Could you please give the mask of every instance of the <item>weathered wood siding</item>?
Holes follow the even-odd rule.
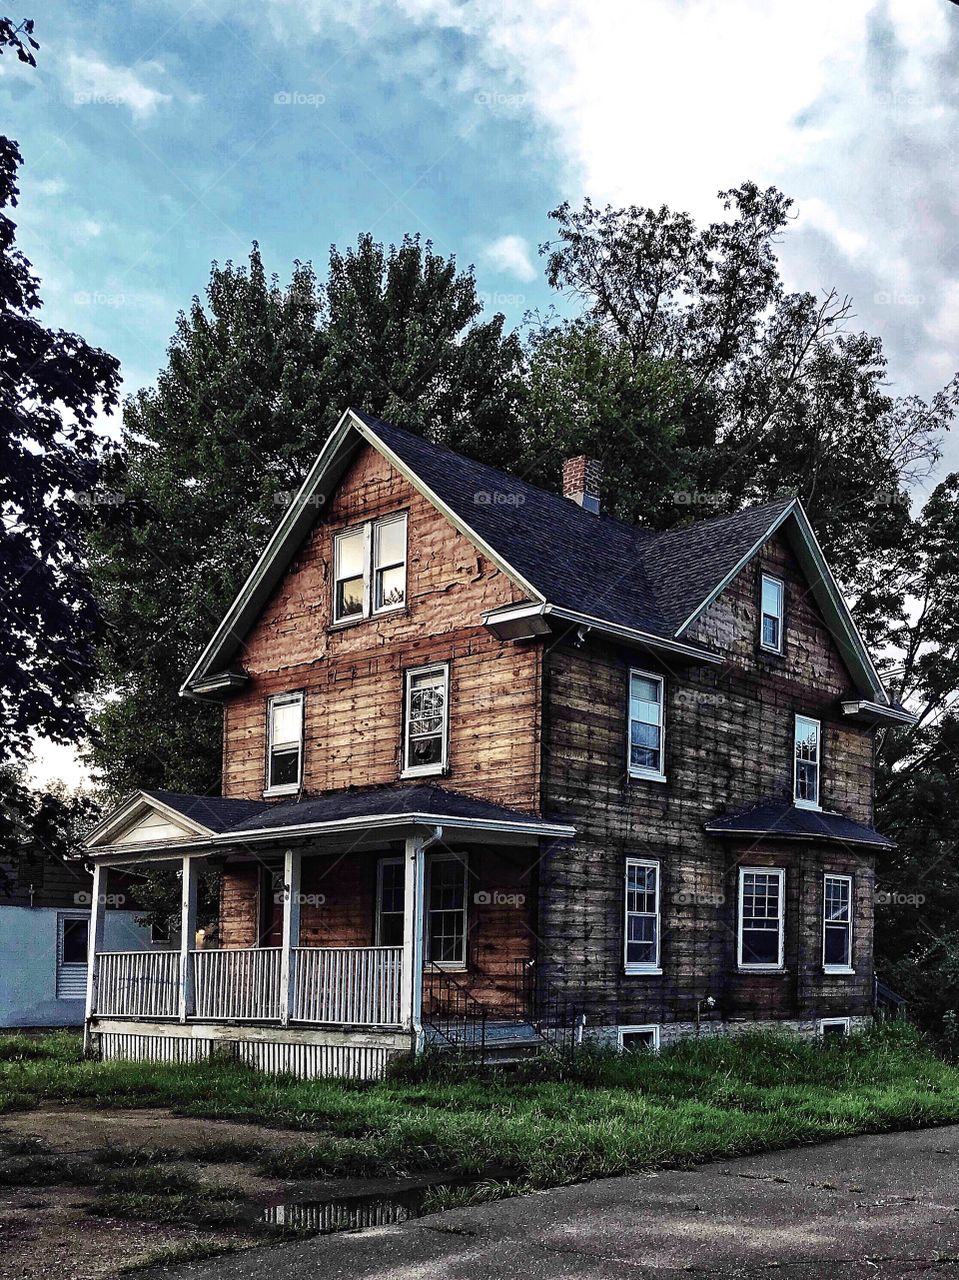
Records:
[[[791,1017],[867,1011],[872,979],[873,858],[845,848],[776,842],[732,845],[706,836],[702,825],[709,817],[743,808],[766,796],[792,797],[794,713],[810,714],[823,720],[822,804],[865,824],[872,821],[872,733],[842,720],[839,699],[853,690],[851,680],[786,541],[778,535],[706,611],[691,636],[729,655],[723,668],[669,666],[591,637],[581,649],[562,643],[550,648],[545,659],[544,800],[548,816],[575,823],[581,834],[572,848],[557,842],[543,863],[539,923],[542,962],[555,981],[575,994],[585,993],[590,1022],[608,1025],[693,1019],[697,1000],[710,994],[720,1002],[715,1017]],[[764,976],[736,972],[738,866],[767,864],[786,868],[786,973]],[[625,860],[628,855],[660,859],[662,871],[662,976],[625,974],[623,961]],[[666,784],[629,778],[626,754],[629,667],[656,671],[666,677]],[[826,977],[822,971],[822,878],[824,870],[855,874],[855,977]],[[786,654],[781,659],[758,651],[758,577],[764,567],[786,580]]]
[[[305,790],[311,792],[397,782],[400,771],[403,671],[408,668],[448,659],[451,665],[449,770],[440,785],[533,812],[539,805],[540,645],[506,645],[482,627],[481,612],[522,598],[510,580],[486,559],[378,453],[367,446],[357,457],[249,637],[241,659],[251,683],[225,704],[223,795],[256,799],[264,789],[267,697],[285,691],[305,689]],[[332,628],[332,541],[334,533],[368,519],[404,510],[409,511],[407,609],[340,628]]]

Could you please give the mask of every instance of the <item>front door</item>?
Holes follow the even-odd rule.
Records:
[[[283,917],[283,895],[284,889],[283,872],[266,867],[261,870],[260,887],[260,934],[259,947],[280,947],[282,943]]]

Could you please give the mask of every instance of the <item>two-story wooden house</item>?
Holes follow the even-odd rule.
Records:
[[[593,463],[569,461],[560,497],[355,411],[348,411],[320,454],[245,584],[181,689],[184,696],[223,704],[223,796],[135,793],[88,837],[101,897],[110,868],[172,861],[183,870],[182,948],[166,955],[106,953],[95,915],[88,986],[88,1033],[105,1057],[199,1058],[224,1049],[261,1068],[376,1076],[393,1056],[429,1044],[509,1048],[584,1035],[627,1047],[744,1025],[785,1025],[813,1033],[855,1026],[871,1016],[874,861],[889,845],[872,827],[874,729],[912,719],[886,693],[798,501],[787,500],[661,534],[602,515]],[[196,879],[206,865],[223,871],[217,947],[195,948]]]

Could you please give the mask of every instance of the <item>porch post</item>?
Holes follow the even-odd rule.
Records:
[[[180,986],[179,1001],[179,1020],[184,1023],[195,1011],[195,996],[192,951],[196,947],[198,860],[188,855],[183,858],[181,896]]]
[[[88,939],[87,978],[85,1006],[84,1041],[84,1053],[90,1048],[90,1021],[96,1011],[98,988],[99,956],[103,949],[105,914],[105,893],[108,868],[96,863],[93,872],[91,911]]]
[[[295,1015],[295,968],[292,951],[299,943],[301,890],[301,851],[286,850],[284,858],[284,886],[280,976],[280,1021],[283,1026],[288,1025],[291,1017]]]
[[[412,1034],[414,1053],[421,1048],[424,948],[425,848],[428,840],[423,834],[415,833],[405,841],[404,876],[404,945],[401,999],[404,1029]]]

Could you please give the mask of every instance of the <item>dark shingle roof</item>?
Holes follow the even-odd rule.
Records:
[[[591,514],[573,502],[355,410],[356,414],[452,511],[553,605],[666,638],[673,637],[678,627],[740,561],[793,500],[789,499],[660,534],[602,515]]]
[[[252,817],[269,806],[266,802],[219,797],[184,794],[161,790],[150,790],[143,793],[216,833],[222,832]]]
[[[390,815],[423,814],[428,817],[477,819],[500,822],[521,822],[528,824],[543,821],[535,816],[428,784],[411,784],[332,793],[285,802],[259,806],[260,812],[242,818],[228,828],[236,833],[278,829],[315,823],[338,822],[351,819],[378,818]]]
[[[798,807],[786,801],[765,799],[745,811],[712,819],[703,824],[707,833],[718,836],[761,836],[767,839],[790,839],[795,838],[832,841],[853,845],[863,845],[878,848],[893,848],[894,843],[877,831],[853,821],[838,813],[824,812]]]

